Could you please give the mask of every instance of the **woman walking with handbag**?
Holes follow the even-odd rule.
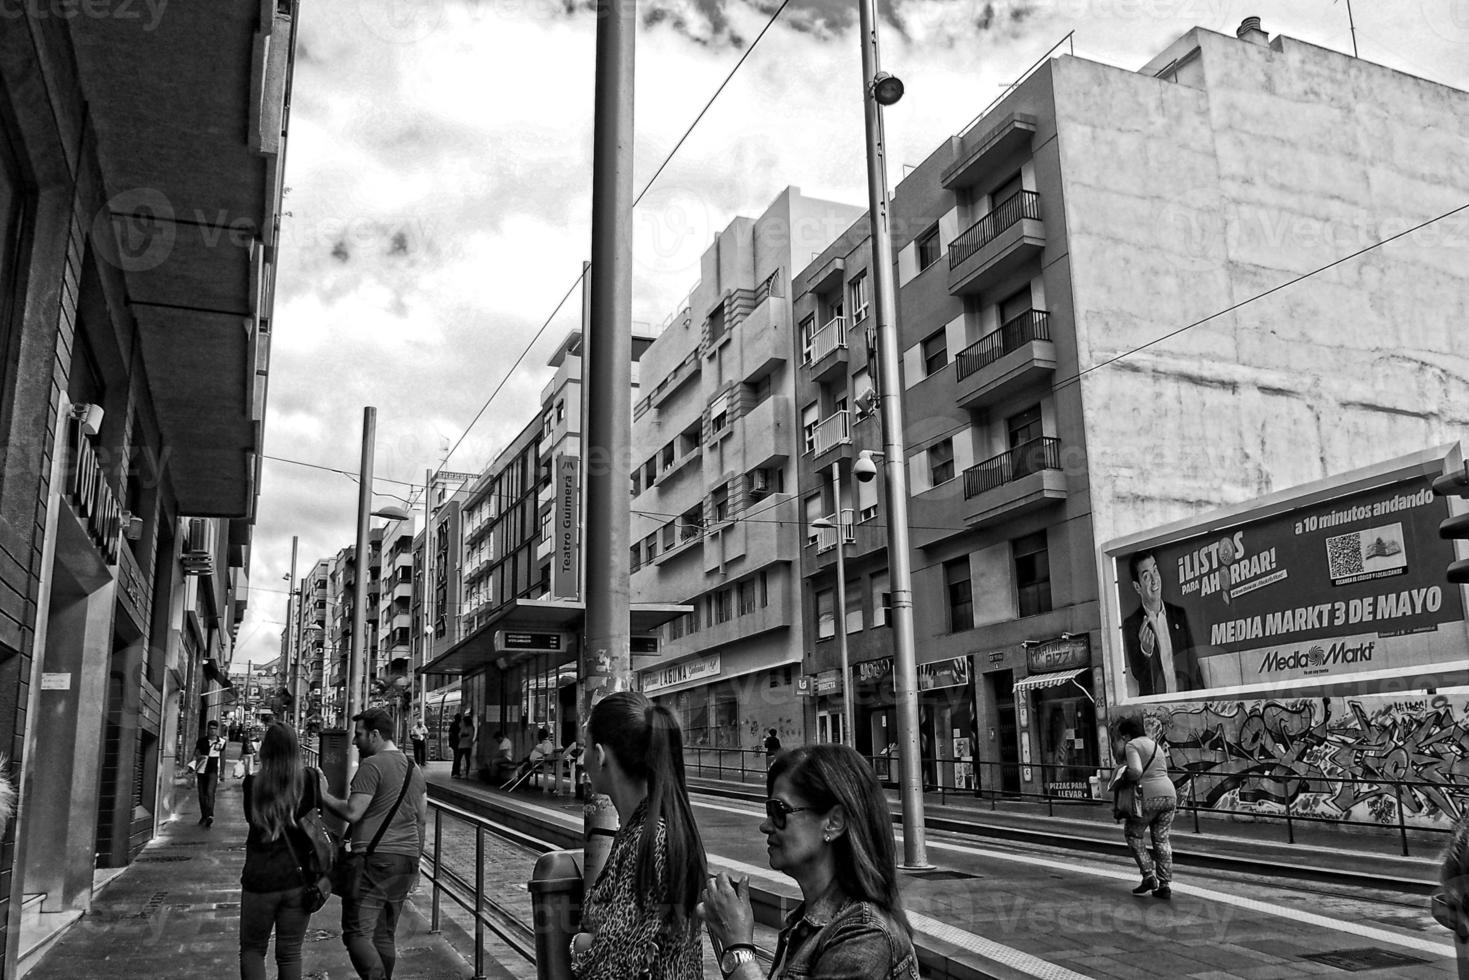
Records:
[[[685,786],[681,728],[668,709],[635,692],[616,692],[596,703],[588,724],[587,772],[594,791],[610,796],[618,812],[620,826],[604,866],[585,903],[581,931],[571,941],[571,971],[578,980],[702,980],[703,970],[699,922],[695,909],[705,877],[705,854]]]
[[[1114,730],[1114,753],[1125,760],[1125,771],[1120,774],[1121,785],[1130,787],[1124,810],[1124,837],[1138,865],[1143,880],[1131,892],[1140,897],[1151,892],[1154,898],[1170,899],[1173,866],[1170,833],[1177,806],[1177,793],[1168,775],[1167,755],[1155,738],[1147,736],[1141,719],[1133,716],[1124,716],[1116,722]],[[1151,836],[1151,854],[1147,843]]]
[[[312,909],[303,893],[307,890],[303,865],[310,862],[314,844],[297,824],[320,805],[320,771],[303,767],[298,738],[288,724],[274,723],[267,729],[258,747],[258,770],[245,776],[243,784],[244,807],[248,826],[240,908],[240,975],[243,980],[266,980],[265,955],[273,931],[275,936],[275,956],[280,980],[300,980],[302,973],[302,945]]]

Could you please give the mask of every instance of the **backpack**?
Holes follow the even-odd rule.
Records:
[[[303,854],[302,871],[314,877],[328,876],[334,864],[337,848],[336,842],[322,821],[319,804],[297,819],[297,827],[310,845],[310,849]],[[312,768],[311,772],[315,773],[319,784],[321,777],[320,769]]]

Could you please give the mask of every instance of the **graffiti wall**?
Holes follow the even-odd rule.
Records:
[[[1146,710],[1147,724],[1168,746],[1181,797],[1215,809],[1280,814],[1288,807],[1294,815],[1397,825],[1400,811],[1407,826],[1449,827],[1469,801],[1469,693],[1412,698],[1370,697],[1218,702],[1151,706]]]

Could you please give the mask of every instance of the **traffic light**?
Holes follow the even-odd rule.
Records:
[[[1469,461],[1465,461],[1462,471],[1435,478],[1432,489],[1436,495],[1469,498]],[[1439,532],[1441,538],[1448,540],[1469,540],[1469,512],[1447,518],[1440,523]],[[1448,567],[1446,577],[1450,583],[1469,584],[1469,559],[1454,560]]]

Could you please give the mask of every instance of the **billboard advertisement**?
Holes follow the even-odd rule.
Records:
[[[1302,696],[1416,689],[1469,681],[1469,654],[1462,589],[1445,581],[1445,568],[1455,557],[1453,542],[1439,539],[1438,524],[1450,515],[1449,503],[1431,492],[1433,478],[1443,472],[1444,449],[1281,494],[1195,522],[1108,543],[1103,549],[1103,567],[1109,577],[1109,662],[1119,703],[1232,698],[1284,693]]]

